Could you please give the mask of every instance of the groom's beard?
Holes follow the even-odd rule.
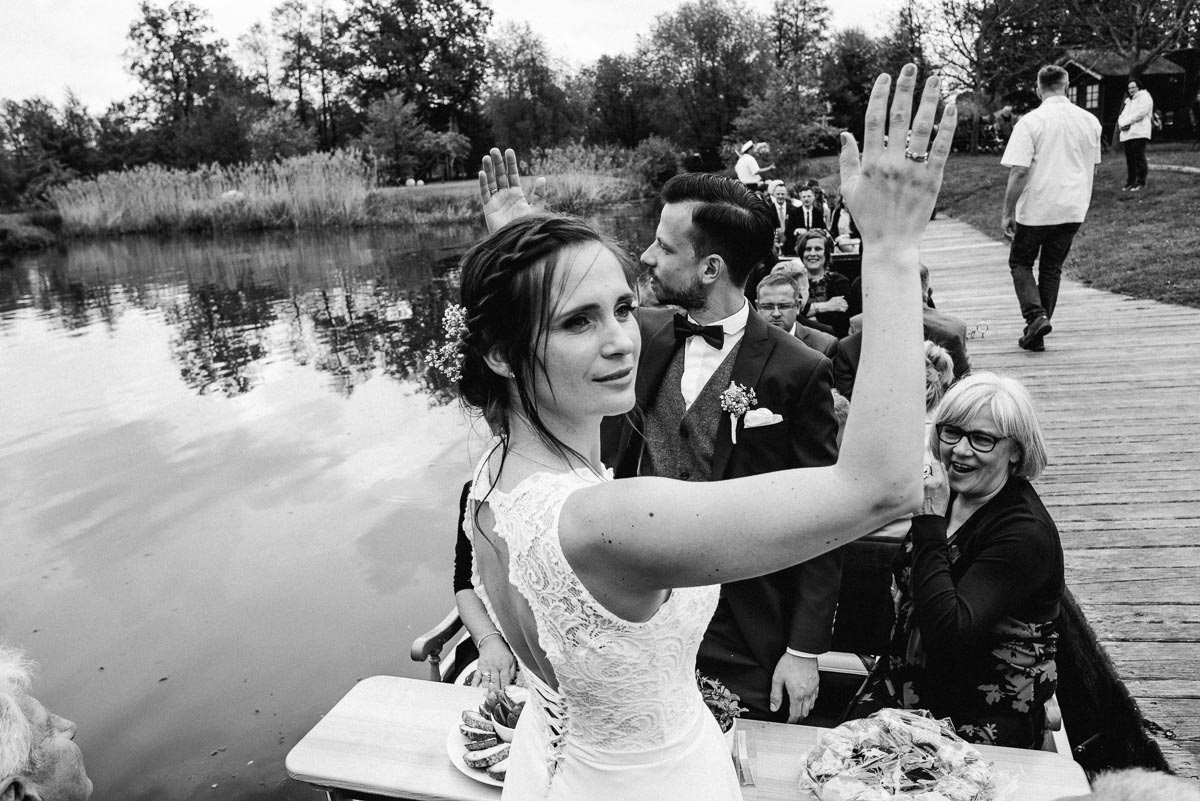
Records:
[[[708,298],[699,276],[694,276],[685,287],[672,287],[660,281],[653,284],[659,303],[666,305],[675,305],[685,310],[690,311],[702,308],[706,303]]]

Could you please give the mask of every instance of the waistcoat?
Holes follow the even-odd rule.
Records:
[[[740,341],[722,362],[706,384],[690,408],[686,408],[680,387],[684,366],[684,346],[677,347],[652,406],[647,410],[643,422],[645,443],[638,475],[664,477],[694,481],[712,481],[711,470],[718,426],[725,412],[721,409],[720,396],[731,380],[735,361],[741,345]]]

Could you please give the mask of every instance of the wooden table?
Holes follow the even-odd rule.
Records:
[[[500,791],[466,777],[450,763],[446,749],[447,733],[459,723],[462,710],[476,707],[482,699],[480,689],[397,677],[379,676],[360,681],[288,754],[285,765],[290,776],[329,791],[331,798],[380,797],[446,801],[497,801]],[[748,732],[757,756],[755,766],[756,786],[742,788],[745,801],[803,801],[812,797],[797,788],[802,756],[814,744],[821,730],[812,727],[740,721],[738,725]],[[1019,776],[1019,787],[1012,797],[1021,801],[1046,801],[1089,792],[1089,786],[1081,766],[1068,758],[1053,753],[981,746],[980,751],[1002,769]]]

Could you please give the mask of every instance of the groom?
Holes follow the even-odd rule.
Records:
[[[641,257],[659,301],[684,308],[687,317],[655,308],[638,311],[643,343],[636,384],[638,404],[630,416],[606,419],[604,460],[618,476],[653,475],[695,481],[722,480],[790,468],[829,465],[836,461],[836,423],[833,412],[831,362],[783,331],[768,325],[748,304],[743,289],[753,268],[771,255],[776,220],[769,205],[735,181],[704,173],[672,177],[663,189],[664,206],[654,241]],[[841,555],[836,551],[777,573],[723,585],[718,607],[699,651],[698,668],[736,692],[752,718],[795,722],[809,715],[819,690],[816,654],[828,650],[841,576]],[[756,399],[747,413],[733,419],[722,407],[722,394],[747,396],[752,389]]]

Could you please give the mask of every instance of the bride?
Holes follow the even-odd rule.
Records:
[[[864,355],[838,464],[703,484],[652,478],[611,481],[600,461],[600,420],[631,410],[640,344],[635,303],[622,251],[581,221],[530,213],[511,150],[497,172],[498,151],[485,160],[480,180],[490,226],[508,223],[470,250],[463,261],[461,294],[465,320],[460,394],[485,417],[497,439],[477,468],[465,525],[474,542],[476,591],[526,673],[531,692],[508,762],[504,799],[741,798],[727,748],[697,689],[694,674],[696,652],[723,583],[764,574],[815,557],[922,506],[920,459],[924,397],[918,263],[919,240],[934,206],[954,127],[954,106],[949,106],[927,157],[939,91],[936,77],[927,81],[916,115],[912,117],[916,67],[903,69],[889,110],[890,77],[879,76],[869,101],[861,161],[853,136],[842,134],[842,192],[858,221],[864,243]]]

